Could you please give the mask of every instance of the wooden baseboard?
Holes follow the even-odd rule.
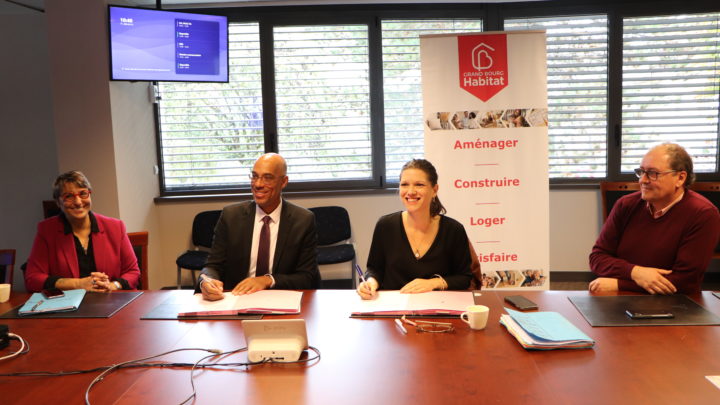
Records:
[[[589,271],[550,271],[550,280],[554,282],[589,282],[596,278],[595,274]]]

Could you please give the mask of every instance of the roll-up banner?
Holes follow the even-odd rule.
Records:
[[[421,36],[421,53],[425,130],[425,157],[435,165],[439,174],[439,196],[449,215],[463,224],[481,263],[483,289],[547,289],[549,285],[549,205],[546,35],[544,31],[511,31],[464,34]]]

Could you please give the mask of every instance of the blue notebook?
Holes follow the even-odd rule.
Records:
[[[570,348],[574,349],[589,348],[593,347],[596,342],[586,335],[560,314],[556,312],[534,312],[524,313],[505,308],[509,315],[502,314],[500,321],[525,349],[545,350]]]
[[[41,293],[34,293],[30,298],[18,311],[18,316],[26,316],[36,314],[58,312],[65,312],[76,311],[79,307],[87,291],[83,289],[76,289],[74,290],[68,290],[64,291],[64,297],[48,299],[44,297]]]

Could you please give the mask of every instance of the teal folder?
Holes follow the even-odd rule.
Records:
[[[525,349],[545,350],[558,349],[571,349],[591,348],[596,343],[560,314],[556,312],[534,312],[524,313],[505,308],[509,315],[502,315],[500,321]]]
[[[26,316],[30,315],[57,312],[65,312],[76,311],[79,307],[87,291],[83,289],[76,289],[74,290],[68,290],[64,291],[64,297],[48,299],[44,297],[41,293],[34,293],[26,303],[18,311],[18,316]]]

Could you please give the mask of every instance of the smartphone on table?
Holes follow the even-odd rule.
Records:
[[[512,305],[518,309],[523,310],[538,309],[537,304],[525,297],[520,295],[514,295],[510,296],[505,296],[504,300]]]
[[[65,296],[64,292],[61,289],[57,288],[50,288],[48,289],[43,289],[42,291],[42,295],[47,299],[51,299],[63,297]]]

